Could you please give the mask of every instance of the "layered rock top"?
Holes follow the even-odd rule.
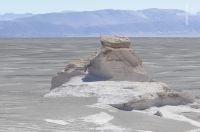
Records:
[[[101,37],[101,43],[103,47],[119,48],[130,48],[131,40],[130,42],[129,38],[121,36],[111,36],[113,37],[109,36],[103,36],[105,37]]]

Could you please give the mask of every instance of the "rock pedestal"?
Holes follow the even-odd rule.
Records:
[[[102,47],[100,52],[92,59],[90,61],[89,65],[87,66],[88,72],[88,76],[91,78],[95,78],[101,80],[106,80],[125,81],[123,80],[130,81],[137,81],[141,82],[145,81],[149,81],[149,79],[142,65],[142,61],[137,57],[133,51],[130,46],[131,45],[131,41],[126,37],[114,36],[110,37],[102,37],[101,40],[101,45]]]

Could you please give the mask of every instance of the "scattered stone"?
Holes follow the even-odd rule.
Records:
[[[161,112],[159,111],[157,111],[154,115],[162,117],[163,116]]]

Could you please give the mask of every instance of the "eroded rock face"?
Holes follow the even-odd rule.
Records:
[[[130,47],[131,41],[126,37],[114,36],[111,36],[107,37],[102,37],[101,40],[101,51],[83,60],[78,61],[68,64],[62,72],[58,72],[52,79],[51,84],[51,89],[53,89],[67,82],[73,77],[81,75],[85,75],[85,76],[82,81],[100,81],[105,80],[126,81],[140,81],[138,82],[150,81],[142,65],[142,61],[138,58]]]
[[[142,65],[142,62],[136,55],[130,47],[131,42],[128,38],[124,37],[121,37],[115,36],[113,37],[102,37],[101,40],[102,48],[100,52],[94,58],[90,60],[90,64],[87,66],[88,72],[88,76],[91,78],[96,78],[99,80],[107,80],[124,81],[122,80],[131,81],[137,81],[141,82],[150,80],[147,76],[147,75]],[[86,78],[86,80],[90,80],[87,77]]]
[[[79,60],[81,61],[71,63],[67,65],[63,71],[59,72],[54,76],[52,77],[51,84],[51,90],[62,85],[63,84],[69,81],[71,78],[76,76],[85,75],[86,67],[84,66],[86,66],[88,61],[87,61]]]

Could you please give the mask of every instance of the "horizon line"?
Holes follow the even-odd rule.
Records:
[[[157,10],[155,9],[160,10],[177,10],[186,12],[185,11],[184,9],[166,8],[150,8],[138,9],[134,10],[130,9],[118,9],[106,8],[104,9],[88,10],[67,10],[57,11],[47,12],[43,12],[39,13],[38,11],[38,13],[34,12],[36,13],[32,12],[20,12],[22,13],[14,12],[10,12],[0,13],[0,15],[13,14],[31,14],[35,15],[40,14],[57,13],[63,13],[61,12],[65,13],[64,12],[68,13],[73,12],[87,12],[98,11],[109,10],[113,10],[118,11],[116,10],[123,11],[140,11],[153,9]],[[188,11],[189,13],[196,14],[200,13],[200,9],[199,11],[194,12],[196,13]]]

